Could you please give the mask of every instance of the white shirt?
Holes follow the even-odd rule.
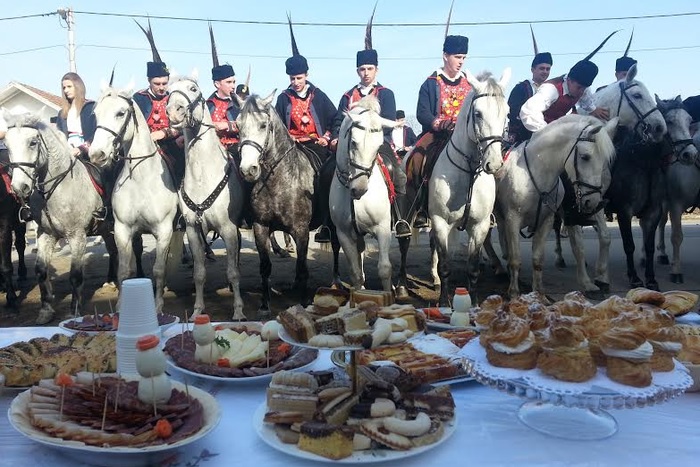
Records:
[[[372,82],[369,86],[363,86],[361,83],[357,85],[357,88],[360,93],[363,97],[366,97],[377,85],[377,81]]]
[[[72,104],[67,114],[66,122],[68,133],[68,141],[69,145],[76,148],[81,146],[84,142],[82,131],[80,116],[75,107]]]
[[[547,125],[543,113],[559,98],[559,94],[556,88],[553,84],[544,82],[539,88],[535,94],[523,104],[519,116],[521,121],[527,130],[534,132],[539,131]],[[590,88],[586,88],[583,95],[575,105],[589,113],[596,109]],[[564,94],[568,94],[567,76],[564,76],[563,90]]]

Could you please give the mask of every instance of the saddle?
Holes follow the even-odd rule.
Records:
[[[82,162],[86,169],[93,186],[99,195],[104,199],[105,195],[105,183],[103,170],[90,162],[85,160],[81,157],[79,157],[80,162]]]
[[[411,184],[417,188],[425,181],[429,180],[438,157],[449,141],[452,132],[448,131],[444,131],[436,133],[429,131],[420,136],[414,148],[408,156],[406,167],[407,183]]]

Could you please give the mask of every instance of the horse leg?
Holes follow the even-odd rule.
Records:
[[[152,274],[155,284],[155,305],[156,313],[162,313],[163,303],[163,295],[165,286],[166,266],[171,238],[173,233],[172,226],[172,222],[166,221],[159,224],[154,236],[156,241],[156,254],[153,266]],[[137,243],[137,238],[142,239],[141,235],[135,235],[133,238],[133,244]],[[142,240],[140,242],[142,251],[143,245]],[[138,251],[135,257],[139,257]],[[137,259],[137,264],[140,262]]]
[[[669,218],[669,209],[664,209],[658,227],[658,237],[657,250],[659,254],[657,258],[659,264],[664,265],[669,265],[669,259],[665,247],[665,230],[666,224]],[[673,220],[672,223],[673,226]]]
[[[391,240],[391,230],[390,223],[386,223],[388,225],[380,224],[376,239],[377,238],[379,250],[378,267],[378,274],[382,284],[383,290],[388,291],[392,291],[393,287],[392,280],[392,266],[389,256],[389,252]]]
[[[508,275],[504,268],[493,246],[492,241],[492,235],[493,229],[490,227],[483,244],[484,249],[489,260],[492,270],[494,271],[497,278],[504,277]]]
[[[681,267],[680,250],[683,239],[683,230],[681,218],[682,211],[679,207],[675,207],[670,211],[671,229],[671,241],[673,249],[673,258],[670,279],[672,283],[683,283],[684,279]]]
[[[205,256],[205,245],[202,238],[199,233],[200,226],[191,225],[188,223],[186,230],[188,241],[193,259],[193,276],[195,287],[195,302],[193,312],[191,316],[191,321],[195,317],[203,312],[205,308],[204,301],[204,295],[203,290],[206,279]]]
[[[451,265],[450,250],[450,227],[447,223],[444,218],[437,216],[431,216],[432,225],[431,234],[431,240],[435,248],[433,256],[437,258],[437,269],[440,285],[439,306],[450,306],[449,298],[450,288]]]
[[[597,212],[594,216],[596,223],[595,229],[598,235],[599,247],[598,257],[596,263],[596,275],[593,283],[605,294],[610,293],[609,264],[609,256],[611,241],[610,231],[607,225],[605,214],[602,210]]]
[[[292,234],[297,247],[296,271],[295,276],[294,289],[298,291],[301,304],[305,306],[308,304],[308,292],[307,290],[309,274],[307,261],[309,236],[308,223],[306,223],[294,229]]]
[[[333,255],[333,283],[332,285],[334,288],[343,289],[343,285],[340,278],[339,267],[339,255],[341,246],[340,245],[338,238],[336,227],[331,223],[330,229],[331,231],[331,244]]]
[[[556,268],[566,268],[566,264],[562,254],[561,237],[561,229],[562,225],[561,224],[557,226],[554,226],[555,238],[555,257],[556,255],[555,263]],[[572,227],[567,227],[568,232],[570,237],[572,233]],[[576,267],[580,268],[580,262]],[[574,249],[573,242],[572,244],[572,250]],[[578,261],[578,257],[576,257],[577,263]],[[575,250],[573,254],[576,254]],[[585,262],[584,264],[584,270],[585,268]]]
[[[350,267],[351,281],[352,286],[357,290],[361,289],[364,285],[361,254],[357,244],[351,237],[341,230],[337,230],[338,239],[344,251],[347,261]]]
[[[13,279],[12,251],[13,233],[11,226],[8,224],[12,220],[6,218],[3,222],[1,243],[0,250],[0,272],[4,280],[4,284],[6,293],[6,308],[15,308],[17,304],[17,296]]]
[[[645,285],[648,289],[655,290],[659,290],[659,285],[655,278],[655,265],[653,260],[655,245],[654,245],[656,230],[660,220],[661,214],[660,205],[657,209],[653,209],[645,215],[640,218],[640,225],[642,229],[642,233],[645,256],[647,259],[645,266]]]
[[[577,279],[579,284],[586,293],[594,293],[599,291],[599,289],[590,278],[587,271],[582,231],[581,226],[567,226],[569,240],[573,254],[575,258],[576,264]]]
[[[533,269],[532,273],[533,277],[532,284],[532,290],[544,294],[543,278],[543,274],[545,250],[546,237],[553,227],[554,216],[548,216],[542,223],[535,233],[532,240],[532,259]]]
[[[289,252],[281,247],[277,241],[274,230],[270,235],[270,240],[273,253],[279,257],[286,258],[290,257]],[[285,231],[285,237],[287,235]]]
[[[146,277],[145,273],[143,269],[142,261],[143,249],[144,251],[143,242],[143,238],[141,234],[135,234],[132,239],[133,257],[135,259],[136,269],[136,277],[141,278]],[[172,233],[169,235],[172,236]]]
[[[487,216],[474,226],[471,230],[469,240],[467,244],[468,264],[469,290],[473,301],[477,304],[479,299],[478,286],[478,282],[480,274],[480,262],[481,250],[486,238],[489,234],[490,230],[490,218]]]
[[[431,276],[433,283],[433,290],[440,291],[442,286],[440,277],[438,269],[439,265],[439,258],[436,247],[434,237],[431,229],[431,233],[429,238],[429,242],[431,254]]]
[[[231,223],[225,225],[220,228],[220,234],[226,245],[227,259],[227,278],[230,289],[234,296],[232,320],[237,321],[247,319],[243,311],[243,301],[240,292],[240,273],[239,266],[240,244],[241,242],[239,229],[235,224]]]
[[[54,299],[49,274],[49,268],[53,254],[54,248],[57,240],[44,232],[40,229],[37,229],[37,238],[36,242],[37,248],[37,254],[35,266],[35,274],[40,287],[41,303],[41,307],[36,322],[37,325],[43,325],[48,323],[52,320],[55,313],[51,303]]]
[[[71,310],[81,315],[83,308],[83,299],[82,295],[84,282],[84,265],[87,239],[84,232],[80,231],[68,239],[71,252],[71,264],[69,277],[72,288]]]
[[[642,287],[643,283],[637,274],[634,262],[634,256],[635,246],[631,226],[631,216],[626,212],[618,212],[617,220],[621,235],[624,249],[626,256],[627,272],[630,288]]]
[[[396,297],[403,299],[408,298],[408,287],[406,267],[406,259],[410,244],[410,237],[400,237],[398,240],[401,257],[401,263],[399,272],[398,285],[396,291]]]
[[[295,243],[292,242],[292,238],[291,235],[284,231],[283,235],[285,243],[285,250],[290,253],[294,253],[296,249],[295,247]]]
[[[253,228],[256,246],[259,254],[260,263],[259,268],[262,281],[262,302],[258,312],[258,319],[270,316],[270,297],[271,293],[269,280],[271,273],[272,265],[269,254],[270,247],[269,242],[270,232],[269,227],[258,223],[254,221]]]
[[[510,282],[508,290],[509,297],[514,299],[518,297],[520,292],[519,287],[519,275],[521,264],[521,257],[519,235],[519,221],[517,220],[510,220],[503,226],[502,231],[499,227],[499,236],[502,237],[502,241],[505,245],[505,250],[507,251],[508,265],[508,270],[510,277]],[[499,225],[503,224],[499,221]],[[534,250],[534,242],[533,247]]]
[[[116,288],[118,283],[118,269],[119,265],[118,256],[118,250],[115,239],[114,234],[110,232],[103,235],[102,236],[109,259],[107,280],[101,287],[112,287]]]
[[[27,279],[27,269],[25,261],[26,237],[26,223],[16,223],[14,230],[15,238],[15,249],[17,250],[18,258],[18,279],[21,281]]]

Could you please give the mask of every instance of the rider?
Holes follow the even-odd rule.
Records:
[[[133,96],[133,101],[137,104],[144,116],[150,131],[152,140],[156,143],[171,169],[175,186],[179,186],[184,175],[185,157],[183,146],[184,139],[178,130],[171,128],[166,109],[169,94],[167,90],[170,74],[166,64],[161,59],[155,45],[149,20],[148,30],[138,25],[146,35],[152,47],[153,61],[147,62],[147,70],[148,88],[136,92]]]
[[[359,84],[354,86],[341,97],[335,117],[333,121],[331,147],[335,149],[337,145],[339,132],[346,113],[356,103],[364,97],[372,95],[378,99],[380,106],[380,116],[391,121],[396,120],[396,106],[394,94],[390,89],[383,86],[377,82],[378,64],[378,52],[372,48],[371,39],[371,30],[374,12],[366,27],[365,48],[356,53],[356,70],[360,80]],[[406,177],[399,160],[392,147],[392,128],[384,128],[384,141],[378,150],[384,163],[392,168],[392,177],[397,198],[392,205],[397,222],[394,227],[396,237],[407,237],[411,235],[410,225],[402,217],[399,207],[399,198],[406,195]],[[324,233],[328,234],[328,229],[322,228],[316,236],[316,242],[330,241],[330,236],[320,238]]]
[[[235,72],[230,64],[219,65],[212,29],[209,25],[213,61],[212,78],[215,90],[206,102],[217,134],[222,144],[233,158],[238,162],[238,145],[239,139],[237,126],[235,121],[240,112],[240,107],[232,95],[236,87]]]
[[[531,28],[533,44],[535,51],[535,55],[531,65],[532,79],[525,80],[515,85],[508,99],[509,110],[508,139],[511,145],[515,146],[521,142],[529,139],[532,133],[526,129],[520,120],[519,115],[521,108],[526,101],[535,94],[541,85],[548,79],[553,64],[552,55],[548,52],[539,52],[535,38],[534,33]]]
[[[405,119],[405,112],[402,110],[396,110],[396,120],[400,125],[396,127],[392,130],[392,145],[399,156],[402,158],[412,150],[417,141],[417,138],[413,130],[410,125],[408,125]]]
[[[417,106],[417,118],[422,127],[422,133],[410,157],[412,182],[418,190],[419,204],[413,227],[420,228],[429,226],[427,213],[428,193],[425,180],[438,156],[449,140],[464,100],[471,89],[471,85],[468,83],[465,72],[461,70],[468,53],[468,38],[460,35],[446,35],[443,45],[443,66],[431,74],[425,81],[420,88]]]

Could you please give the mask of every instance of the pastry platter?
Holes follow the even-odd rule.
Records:
[[[201,439],[213,430],[218,424],[221,417],[221,410],[215,398],[206,392],[191,385],[186,389],[184,384],[172,381],[173,388],[183,391],[188,391],[189,396],[200,402],[203,410],[203,425],[195,434],[172,444],[164,444],[140,447],[103,447],[87,445],[79,441],[67,441],[54,437],[31,424],[28,414],[28,408],[30,397],[30,391],[25,391],[14,398],[8,411],[7,416],[13,428],[28,439],[32,441],[57,451],[62,455],[78,462],[82,462],[93,465],[108,466],[145,466],[159,464],[172,456],[174,452]]]
[[[116,314],[98,314],[96,320],[94,315],[87,315],[64,320],[59,323],[60,328],[70,333],[85,332],[90,335],[94,335],[101,332],[116,333],[113,323],[113,318]],[[164,314],[158,314],[157,317],[161,332],[163,332],[180,322],[180,318],[174,315]]]
[[[458,417],[457,412],[450,421],[444,423],[445,428],[443,436],[436,442],[427,446],[415,447],[409,450],[402,451],[387,449],[378,449],[363,451],[354,451],[350,457],[338,460],[332,460],[300,449],[294,444],[286,444],[279,440],[272,425],[262,422],[268,407],[264,401],[258,408],[253,416],[253,428],[263,442],[274,449],[285,454],[305,460],[341,464],[368,464],[382,462],[397,462],[410,457],[416,456],[436,448],[448,440],[455,433],[458,423]]]

